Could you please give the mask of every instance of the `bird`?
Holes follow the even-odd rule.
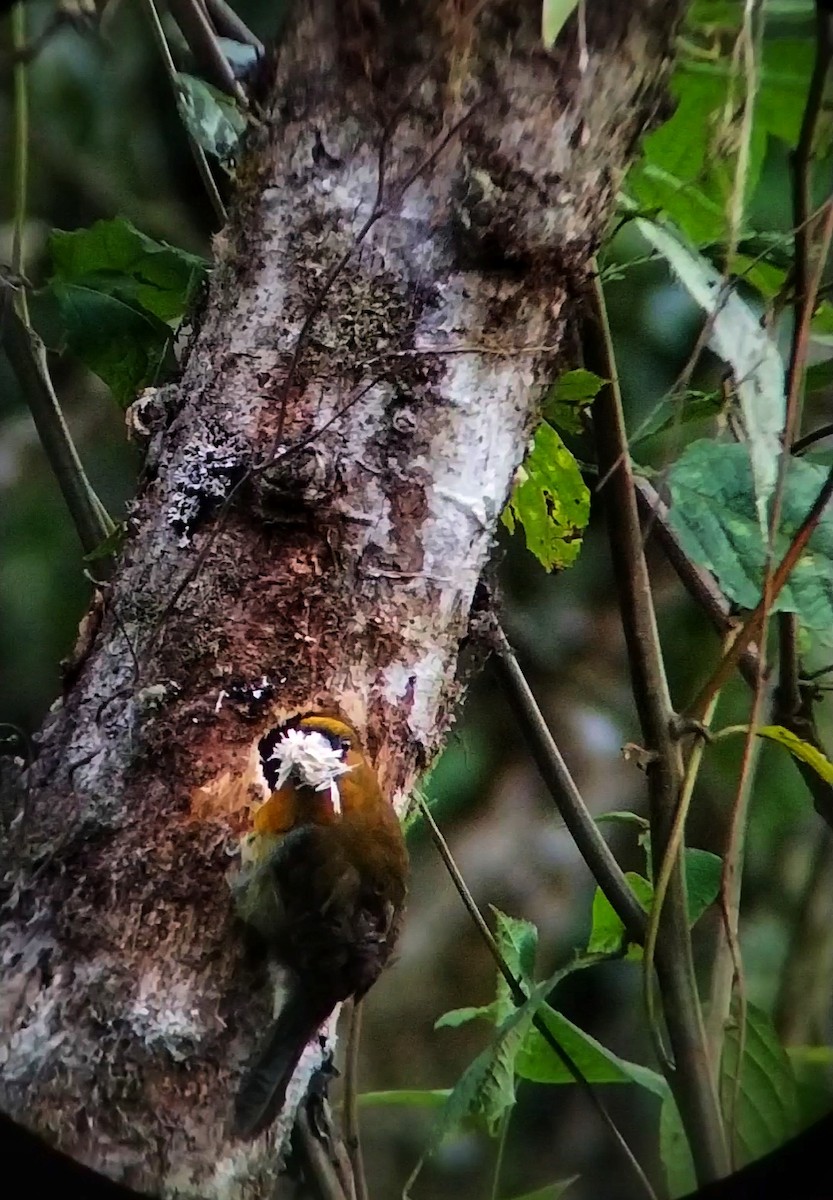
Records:
[[[256,811],[237,879],[232,883],[238,915],[272,961],[282,968],[285,984],[283,1004],[269,1032],[243,1076],[235,1099],[231,1127],[236,1138],[253,1139],[271,1125],[283,1107],[287,1089],[303,1052],[341,1001],[361,999],[376,981],[391,957],[399,935],[407,892],[408,857],[400,821],[364,751],[357,731],[338,715],[308,711],[268,731],[258,742],[259,759],[270,796]]]

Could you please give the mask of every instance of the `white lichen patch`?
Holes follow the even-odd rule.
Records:
[[[135,1036],[154,1050],[163,1049],[176,1061],[183,1061],[193,1054],[208,1031],[199,1002],[201,996],[195,991],[194,978],[186,976],[171,977],[171,970],[154,967],[141,976],[134,996],[127,1007],[124,1018]]]

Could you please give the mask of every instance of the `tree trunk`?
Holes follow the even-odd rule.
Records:
[[[233,219],[220,237],[208,301],[178,386],[164,390],[165,418],[130,518],[130,536],[111,585],[89,623],[70,687],[39,736],[37,758],[17,788],[24,800],[6,847],[0,995],[0,1105],[77,1157],[140,1189],[172,1196],[261,1198],[270,1194],[288,1119],[251,1147],[227,1140],[226,1123],[238,1073],[269,1017],[268,987],[255,988],[235,931],[226,876],[259,794],[251,751],[264,730],[299,710],[336,704],[362,730],[385,789],[399,806],[438,749],[460,694],[455,668],[477,584],[492,554],[497,521],[535,425],[544,388],[570,360],[568,335],[575,297],[611,212],[618,183],[658,104],[681,0],[599,1],[587,6],[586,45],[572,26],[551,54],[540,46],[540,0],[413,0],[303,0],[263,83],[263,115],[239,168]],[[315,1064],[311,1054],[292,1089],[297,1101]]]

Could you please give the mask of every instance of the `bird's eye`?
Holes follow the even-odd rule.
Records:
[[[346,752],[350,749],[351,745],[349,738],[341,738],[340,743],[341,749]]]

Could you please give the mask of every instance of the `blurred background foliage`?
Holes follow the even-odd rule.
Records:
[[[49,37],[30,66],[31,180],[25,243],[25,272],[36,288],[49,276],[45,237],[52,228],[72,230],[118,214],[151,236],[210,257],[212,218],[163,72],[137,5],[113,0],[99,26],[67,25]],[[526,752],[512,714],[489,667],[473,676],[455,733],[426,786],[436,814],[478,903],[531,919],[539,929],[541,973],[549,972],[587,940],[592,884]],[[639,739],[604,533],[595,503],[578,565],[564,573],[547,575],[524,548],[523,535],[502,531],[500,576],[506,627],[583,794],[594,812],[641,807],[645,792],[639,768],[621,757],[622,745]],[[60,692],[59,661],[68,654],[91,593],[75,534],[8,365],[0,358],[0,718],[22,732],[2,731],[3,752],[22,754]],[[425,834],[418,824],[411,836],[414,868],[410,914],[398,964],[376,988],[366,1008],[362,1089],[449,1087],[485,1043],[489,1027],[477,1023],[433,1032],[434,1021],[449,1008],[489,1002],[494,992],[493,968]],[[795,923],[805,903],[811,864],[825,832],[787,755],[765,746],[756,785],[742,915],[748,998],[778,1011]],[[701,315],[629,227],[623,228],[605,252],[605,268],[617,267],[606,293],[631,426],[636,430],[677,378],[700,328]],[[545,1088],[524,1082],[508,1136],[500,1195],[513,1195],[581,1170],[585,1176],[569,1193],[578,1200],[601,1195],[620,1169],[593,1113],[574,1087]],[[62,350],[54,311],[34,298],[34,320],[50,347],[55,384],[92,483],[117,520],[134,489],[140,461],[125,436],[124,418],[102,383]],[[578,973],[559,991],[559,1007],[577,1023],[627,1058],[651,1063],[640,1005],[638,964],[620,963]],[[681,704],[692,696],[718,654],[717,640],[683,592],[658,549],[651,552],[672,695]],[[363,1123],[371,1191],[382,1198],[396,1195],[424,1145],[432,1114],[416,1108],[367,1107]],[[488,1196],[496,1144],[474,1129],[447,1141],[416,1187],[416,1196]],[[748,217],[754,227],[768,233],[790,230],[789,142],[767,132]],[[709,749],[692,816],[692,844],[708,848],[715,819],[733,800],[741,748],[739,738]],[[0,180],[0,260],[10,262],[13,115],[9,31],[6,19],[0,35]],[[601,1093],[644,1162],[657,1164],[657,1101],[634,1087],[608,1086]],[[799,116],[812,56],[812,5],[773,4],[766,39],[789,37]],[[807,992],[781,1025],[797,1045],[831,1042],[831,997]],[[710,427],[681,426],[634,446],[636,459],[661,470],[687,441]],[[802,1096],[806,1120],[830,1104],[829,1062],[805,1063]],[[264,39],[274,33],[277,6],[270,0],[240,0],[239,12]],[[738,683],[721,700],[721,724],[745,720],[748,695]],[[608,827],[626,869],[644,867],[633,833]],[[27,23],[32,37],[51,20],[51,4],[28,4]],[[706,354],[692,386],[716,387],[720,366]],[[810,423],[823,421],[830,397],[822,392],[813,398]],[[830,922],[826,942],[813,947],[815,964],[830,960]],[[570,443],[581,462],[593,457],[580,435]],[[742,4],[710,4],[713,16],[721,6],[734,21]],[[831,734],[827,701],[820,711],[823,738]],[[817,171],[830,173],[829,153]]]

